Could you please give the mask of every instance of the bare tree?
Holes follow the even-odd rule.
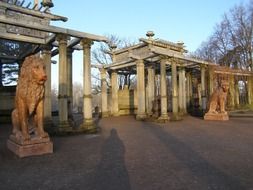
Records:
[[[110,64],[114,61],[112,61],[112,55],[108,52],[111,52],[115,46],[118,48],[125,48],[130,46],[134,44],[134,41],[132,41],[128,39],[119,38],[118,36],[114,35],[109,35],[106,37],[110,40],[109,41],[107,44],[103,43],[100,43],[97,48],[95,48],[92,52],[92,63],[95,65],[101,65]],[[93,72],[92,75],[92,83],[93,93],[97,94],[98,93],[100,92],[100,77],[98,72]],[[119,79],[119,86],[123,86],[124,84],[124,77],[126,76],[121,76],[120,74]],[[108,80],[107,84],[110,85],[109,80]],[[106,77],[109,78],[109,75]]]
[[[200,47],[195,53],[195,57],[203,58],[209,61],[216,62],[217,64],[244,69],[248,70],[253,67],[252,59],[253,29],[253,0],[250,0],[249,4],[236,6],[223,16],[222,21],[215,27],[213,35],[204,43]]]

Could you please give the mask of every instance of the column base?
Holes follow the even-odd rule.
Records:
[[[116,117],[121,115],[119,113],[119,112],[115,113],[112,113],[111,115]]]
[[[73,130],[69,122],[67,121],[61,121],[63,122],[59,122],[57,130],[57,133],[69,133],[73,131]]]
[[[178,115],[183,116],[187,114],[187,113],[186,109],[183,109],[179,111]]]
[[[152,117],[153,116],[153,112],[148,112],[147,115],[147,117]]]
[[[109,112],[102,112],[101,115],[102,119],[103,118],[109,117]]]
[[[76,131],[81,132],[91,132],[89,133],[97,132],[97,128],[94,123],[93,120],[94,119],[84,119],[84,121]]]
[[[178,121],[182,120],[182,117],[177,113],[173,113],[170,119],[172,121]]]
[[[143,114],[137,114],[136,116],[136,120],[141,121],[145,121],[143,120],[147,119],[147,115],[145,113]]]
[[[161,115],[157,120],[157,122],[161,123],[165,123],[169,121],[170,118],[169,118],[167,114],[163,114],[165,115]]]

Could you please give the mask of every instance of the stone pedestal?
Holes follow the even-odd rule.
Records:
[[[204,120],[212,120],[216,121],[214,120],[221,121],[225,121],[229,120],[229,117],[227,113],[216,113],[218,114],[212,113],[206,113],[204,116]]]
[[[74,132],[78,132],[91,133],[95,133],[99,130],[98,129],[95,124],[93,120],[94,119],[86,119],[80,126],[79,128],[74,131]]]
[[[161,123],[167,123],[165,122],[169,121],[170,118],[169,117],[166,113],[165,115],[162,115],[156,120]]]
[[[9,150],[10,150],[21,158],[24,157],[40,155],[46,154],[53,153],[53,144],[50,140],[49,137],[45,138],[32,137],[32,135],[30,140],[24,142],[19,139],[18,139],[13,135],[12,134],[7,142],[7,146]]]
[[[140,114],[136,115],[136,120],[141,121],[143,121],[147,119],[147,115],[145,114]]]

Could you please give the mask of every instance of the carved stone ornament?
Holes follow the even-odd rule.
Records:
[[[221,81],[221,84],[219,88],[214,91],[210,98],[209,105],[209,111],[205,114],[204,119],[207,120],[228,120],[228,115],[226,111],[225,112],[225,107],[226,103],[227,95],[229,88],[229,83],[226,81]]]
[[[52,144],[47,133],[43,129],[44,106],[43,108],[44,101],[44,93],[45,89],[44,84],[47,79],[47,76],[45,70],[45,65],[43,59],[33,55],[26,58],[23,63],[21,69],[16,89],[15,104],[15,108],[12,113],[12,121],[13,129],[9,139],[7,143],[8,148],[21,157],[33,155],[37,155],[52,152]]]

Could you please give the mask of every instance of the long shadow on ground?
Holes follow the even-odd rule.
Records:
[[[90,189],[103,190],[129,190],[131,189],[130,184],[128,173],[125,165],[125,161],[124,157],[125,153],[125,147],[123,143],[119,137],[116,129],[111,129],[110,136],[107,138],[102,147],[100,163],[98,165],[91,181],[92,182],[91,186],[92,188]]]
[[[175,137],[171,135],[162,128],[154,124],[149,123],[149,125],[145,125],[143,122],[143,127],[148,130],[153,134],[171,151],[178,160],[182,166],[190,171],[192,175],[199,179],[203,183],[206,185],[202,188],[204,189],[227,190],[242,190],[246,189],[238,179],[223,172],[218,168],[210,163],[202,157],[189,146]]]

